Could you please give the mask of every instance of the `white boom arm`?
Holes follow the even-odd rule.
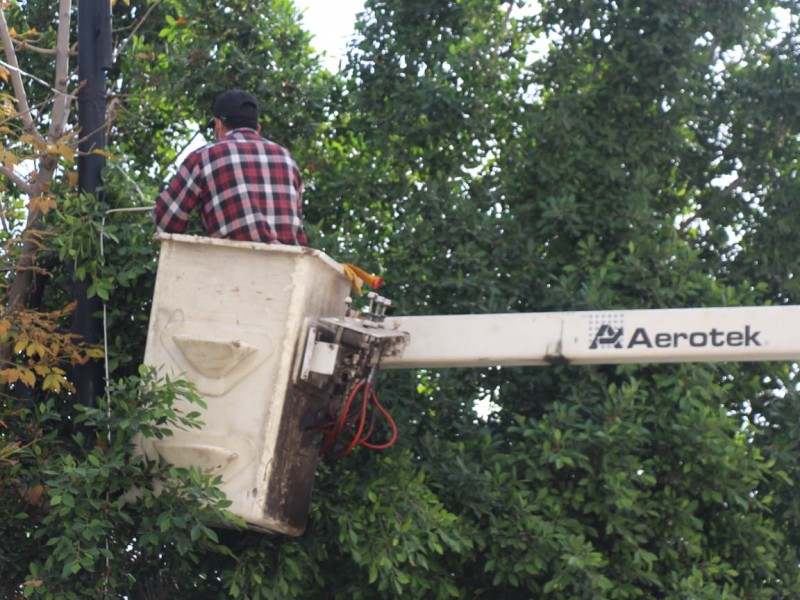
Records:
[[[388,317],[385,327],[409,333],[409,342],[402,355],[385,357],[382,368],[423,368],[509,366],[540,366],[556,364],[600,364],[733,361],[788,361],[800,359],[800,306],[705,308],[467,315]]]

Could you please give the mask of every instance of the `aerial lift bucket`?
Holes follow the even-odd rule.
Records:
[[[169,376],[193,382],[208,408],[202,413],[203,429],[174,431],[174,435],[161,440],[140,438],[138,451],[153,459],[160,457],[176,466],[197,467],[223,478],[222,490],[232,502],[231,511],[244,519],[252,529],[299,536],[305,528],[321,436],[308,427],[307,419],[314,413],[316,398],[294,386],[301,364],[307,329],[318,319],[343,317],[351,284],[340,265],[320,251],[308,248],[232,241],[173,234],[159,234],[160,255],[144,362]],[[198,409],[195,405],[176,407],[187,412]]]

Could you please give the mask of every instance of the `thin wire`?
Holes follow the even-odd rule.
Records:
[[[103,215],[101,222],[101,226],[99,235],[101,260],[104,259],[104,234],[106,219],[107,216],[113,213],[130,212],[152,211],[152,205],[145,207],[135,207],[111,209],[107,210]],[[105,300],[102,304],[103,312],[103,339],[105,379],[107,384],[110,377],[110,369],[108,355],[108,338],[107,315],[107,306]],[[110,399],[108,389],[108,384],[105,388],[107,403],[107,413],[109,419],[110,417]],[[111,434],[109,430],[108,435],[109,444]]]
[[[60,91],[44,80],[36,76],[10,64],[4,61],[0,60],[0,65],[10,70],[17,72],[21,75],[27,77],[40,84],[46,87],[57,95],[64,96],[73,99],[77,98],[75,95]]]
[[[110,368],[108,356],[108,338],[107,315],[107,306],[105,301],[102,301],[103,350],[104,350],[105,393],[107,406],[107,423],[110,424],[111,412],[111,402],[108,382],[110,378]],[[101,225],[99,235],[101,262],[104,258],[104,236],[106,217],[112,213],[125,212],[152,211],[152,206],[138,207],[111,209],[105,211],[101,220]],[[106,566],[106,573],[110,573],[109,543],[107,538],[105,544],[107,553],[105,558]],[[110,449],[111,443],[111,431],[109,425],[107,429],[107,441]]]

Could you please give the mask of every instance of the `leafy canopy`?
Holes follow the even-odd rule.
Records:
[[[285,539],[237,530],[213,481],[199,473],[140,462],[127,451],[136,432],[159,436],[178,426],[198,426],[203,413],[180,415],[171,407],[174,396],[193,397],[192,387],[140,369],[157,252],[145,213],[108,211],[148,205],[172,168],[181,148],[204,122],[214,94],[233,85],[249,89],[262,100],[266,135],[290,147],[303,169],[311,243],[337,258],[386,275],[386,292],[402,315],[775,304],[798,302],[798,248],[794,236],[798,131],[796,94],[798,5],[791,0],[613,1],[367,0],[344,72],[335,75],[322,71],[293,5],[287,1],[132,0],[114,4],[116,63],[109,77],[109,158],[100,197],[77,196],[73,189],[74,113],[53,133],[58,94],[30,79],[24,84],[44,146],[29,139],[14,87],[2,90],[4,201],[4,290],[29,271],[25,311],[3,314],[0,329],[8,349],[0,417],[0,523],[6,550],[0,549],[0,590],[5,596],[188,598],[789,598],[799,595],[797,369],[786,364],[651,365],[386,372],[379,383],[382,399],[401,429],[398,444],[384,453],[355,452],[342,462],[320,462],[309,528],[301,539]],[[61,336],[72,276],[64,262],[86,279],[107,308],[109,388],[93,407],[74,404],[69,358],[97,352]],[[58,57],[28,47],[56,47],[59,21],[52,1],[36,0],[1,8],[14,32],[21,69],[51,82]],[[12,168],[35,159],[40,189]],[[39,202],[44,219],[27,229],[25,220]],[[124,502],[133,486],[141,490],[139,503]],[[791,17],[777,28],[775,8]],[[79,85],[70,69],[66,88]],[[478,399],[494,409],[479,414]]]

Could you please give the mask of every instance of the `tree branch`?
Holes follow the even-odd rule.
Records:
[[[502,27],[503,32],[507,28],[510,21],[514,6],[514,2],[510,3],[503,20]],[[495,43],[493,56],[494,54],[493,62],[496,62],[501,42],[501,36],[498,34],[498,38]]]
[[[741,175],[740,174],[737,178],[724,188],[720,189],[715,201],[727,201],[737,189],[747,182],[747,178]],[[692,216],[684,221],[677,229],[678,233],[683,233],[689,229],[692,225],[705,218],[707,211],[702,205]]]
[[[4,66],[10,71],[16,73],[21,76],[24,75],[29,78],[36,82],[41,84],[49,89],[52,89],[50,85],[45,81],[30,73],[26,72],[15,66],[4,61],[0,60],[0,65]]]
[[[64,132],[71,102],[71,98],[67,91],[69,79],[69,51],[70,17],[72,4],[72,0],[60,0],[59,7],[59,19],[56,46],[56,63],[54,81],[54,87],[56,94],[54,101],[49,136],[51,140],[57,140],[61,138]]]
[[[154,9],[161,3],[161,0],[156,0],[147,10],[140,20],[136,24],[129,35],[125,38],[122,41],[113,52],[113,60],[115,61],[122,51],[132,38],[145,22]]]
[[[14,41],[15,50],[18,52],[23,51],[30,51],[38,54],[50,56],[55,56],[58,51],[54,48],[45,48],[37,46],[26,41]]]
[[[38,207],[29,203],[27,223],[23,232],[20,252],[6,299],[6,305],[2,314],[9,316],[24,308],[31,291],[37,253],[39,247],[37,231],[41,225],[42,213]],[[65,124],[70,100],[66,93],[69,45],[69,36],[71,0],[60,0],[58,35],[56,54],[57,59],[55,96],[50,133],[62,131]],[[25,131],[37,142],[44,145],[44,140],[36,127],[28,101],[15,49],[2,6],[0,4],[0,37],[10,71],[14,94],[18,103],[18,113]],[[50,184],[58,162],[53,156],[45,155],[37,164],[38,171],[35,183],[27,187],[26,192],[29,198],[39,197]],[[11,348],[9,343],[0,345],[0,363],[8,361],[11,356]],[[4,393],[6,389],[0,389],[0,393]]]
[[[719,198],[725,200],[729,199],[737,189],[747,182],[747,180],[743,175],[738,175],[735,180],[728,185],[724,188],[720,190]]]
[[[12,170],[4,166],[0,166],[0,175],[8,179],[26,195],[30,197],[33,190],[32,186],[19,175]]]
[[[11,67],[10,74],[14,91],[18,104],[19,114],[24,126],[24,130],[36,139],[43,141],[35,126],[27,99],[27,95],[24,87],[13,41],[11,37],[5,17],[4,9],[0,5],[0,37],[6,56],[8,65]]]

